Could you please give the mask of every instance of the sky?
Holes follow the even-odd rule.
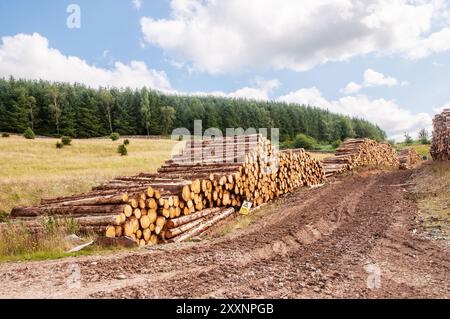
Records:
[[[433,115],[450,103],[450,1],[444,0],[232,0],[85,0],[57,1],[1,0],[0,5],[0,77],[9,77],[83,83],[93,87],[107,86],[140,88],[144,86],[170,93],[200,95],[213,95],[314,105],[338,113],[367,119],[379,125],[392,138],[402,141],[405,131],[415,138],[422,127],[431,132]]]

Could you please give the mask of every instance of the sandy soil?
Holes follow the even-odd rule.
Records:
[[[418,298],[450,298],[450,259],[449,248],[444,241],[431,240],[424,236],[418,222],[416,204],[406,199],[404,185],[412,173],[406,171],[368,173],[349,176],[318,189],[296,192],[265,207],[265,215],[247,228],[214,240],[174,245],[162,245],[141,251],[104,256],[70,258],[57,261],[14,263],[0,265],[0,297],[27,298],[214,298],[224,297],[253,298]],[[80,282],[76,279],[80,270]]]

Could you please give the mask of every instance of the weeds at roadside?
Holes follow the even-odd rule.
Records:
[[[415,201],[419,208],[419,216],[422,226],[430,237],[437,239],[442,239],[450,242],[450,163],[442,162],[433,162],[424,165],[413,172],[411,179],[413,186],[408,188],[408,198]]]

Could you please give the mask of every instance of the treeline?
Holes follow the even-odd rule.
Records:
[[[377,126],[364,120],[335,114],[318,108],[277,102],[265,102],[241,99],[233,99],[210,96],[200,97],[163,94],[157,91],[145,89],[140,90],[111,88],[93,89],[80,84],[52,83],[45,81],[17,80],[12,78],[0,80],[0,132],[22,133],[30,126],[37,135],[54,136],[66,135],[76,138],[88,138],[108,135],[112,132],[117,132],[123,135],[169,135],[175,127],[184,127],[193,132],[194,120],[203,120],[203,128],[216,127],[225,132],[225,128],[264,128],[279,127],[281,141],[292,140],[299,132],[308,135],[320,142],[331,142],[351,137],[367,137],[379,140],[385,139],[385,133]]]

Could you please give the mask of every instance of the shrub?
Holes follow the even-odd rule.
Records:
[[[127,139],[125,139],[123,143],[125,145],[129,145],[130,143],[131,142]]]
[[[62,149],[64,145],[63,143],[59,142],[56,143],[56,148],[58,149]]]
[[[25,131],[23,135],[26,139],[34,139],[35,137],[35,135],[32,129],[28,127]]]
[[[111,133],[110,137],[112,141],[115,141],[119,139],[120,138],[120,134],[116,132],[112,132],[114,133]]]
[[[125,145],[122,144],[118,146],[117,151],[121,156],[126,156],[127,154],[127,149]]]
[[[409,145],[413,144],[414,141],[413,140],[409,134],[407,133],[404,134],[405,139],[404,143],[407,145]]]
[[[316,140],[313,138],[307,135],[303,134],[298,134],[295,138],[293,142],[295,148],[303,148],[307,150],[311,150],[315,148],[317,144]]]
[[[10,134],[8,133],[2,133],[2,137],[5,138],[11,137],[10,136]]]
[[[6,222],[9,216],[9,215],[6,211],[0,210],[0,223]]]
[[[431,144],[428,133],[426,129],[421,129],[419,132],[418,138],[420,143],[426,145]]]
[[[332,144],[333,148],[337,149],[335,148],[337,148],[341,145],[342,141],[339,139],[335,140]]]
[[[65,145],[71,145],[72,139],[71,137],[67,136],[63,136],[61,139],[62,144]]]
[[[427,145],[431,144],[431,142],[427,136],[423,136],[419,138],[421,139],[419,140],[421,144]]]
[[[295,148],[294,146],[294,142],[290,140],[287,140],[280,143],[280,149],[291,149]]]

